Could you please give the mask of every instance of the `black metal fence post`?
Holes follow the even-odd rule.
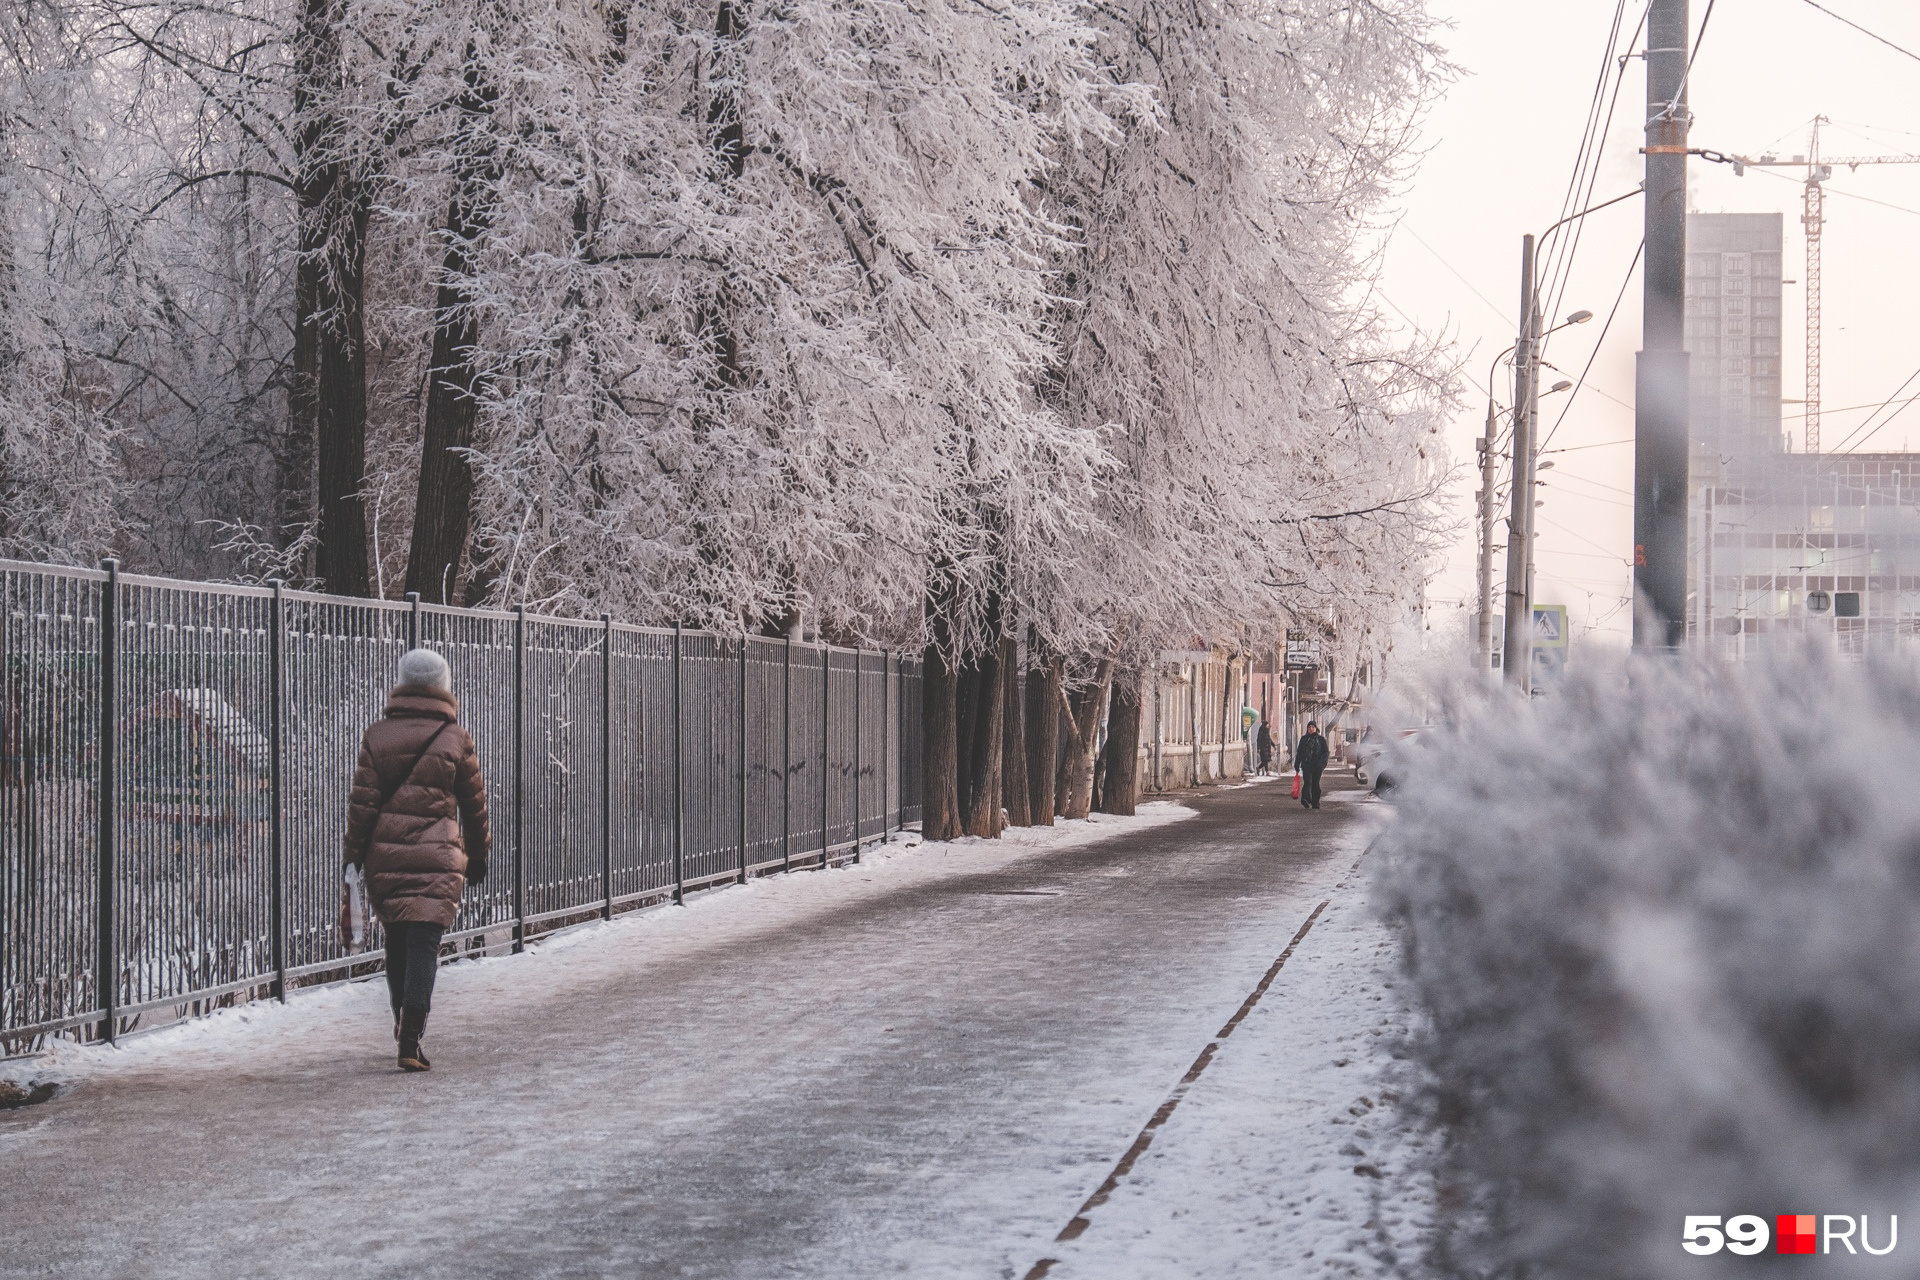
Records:
[[[684,805],[684,744],[682,704],[682,624],[675,622],[672,661],[673,685],[673,717],[675,752],[674,771],[674,903],[684,904],[685,838]]]
[[[882,692],[882,725],[883,733],[880,770],[882,817],[881,839],[884,844],[891,836],[893,815],[891,796],[893,788],[892,737],[893,733],[892,714],[893,675],[894,659],[891,651],[883,651]]]
[[[822,801],[821,829],[822,851],[821,867],[825,868],[830,860],[830,727],[830,692],[831,646],[822,642],[821,647],[822,685],[823,692],[821,725],[822,749],[821,793]]]
[[[613,628],[610,614],[603,613],[601,617],[603,642],[601,680],[602,705],[601,764],[602,875],[603,919],[611,920],[613,913],[613,814],[614,810],[612,786],[612,701],[611,697]]]
[[[791,825],[790,802],[791,764],[791,663],[792,637],[790,631],[785,638],[783,650],[783,751],[781,777],[782,781],[782,871],[791,870]]]
[[[98,852],[96,989],[101,1015],[96,1036],[110,1044],[116,1039],[117,976],[116,916],[117,850],[116,814],[118,650],[119,606],[118,561],[109,557],[100,563],[107,576],[100,599],[99,669],[100,673],[100,708],[98,767]]]
[[[271,584],[273,592],[273,616],[269,634],[269,677],[271,684],[269,703],[271,910],[270,942],[274,972],[273,995],[284,1004],[287,998],[286,973],[287,964],[286,941],[284,794],[285,669],[285,638],[286,622],[282,580],[274,579]]]
[[[407,621],[407,645],[409,650],[420,648],[420,594],[416,592],[406,592],[404,598],[409,607]]]
[[[853,861],[857,865],[860,861],[862,825],[861,787],[862,751],[862,726],[861,721],[863,670],[863,650],[856,645],[854,650],[855,660],[853,713],[854,720],[853,761],[853,826],[854,848]]]
[[[747,828],[748,816],[747,784],[749,768],[748,749],[748,655],[750,641],[744,634],[740,640],[739,689],[740,697],[739,804],[738,883],[745,884],[748,878],[748,839]]]
[[[514,658],[512,735],[513,811],[513,933],[512,952],[523,951],[525,936],[524,855],[525,808],[524,763],[525,653],[525,606],[520,604],[514,610],[513,654]]]

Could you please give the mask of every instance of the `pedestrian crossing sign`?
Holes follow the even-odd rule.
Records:
[[[1553,648],[1564,649],[1568,646],[1567,623],[1567,608],[1563,605],[1535,605],[1533,609],[1533,644],[1535,648]]]

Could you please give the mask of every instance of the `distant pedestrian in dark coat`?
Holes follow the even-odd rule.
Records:
[[[1321,794],[1321,775],[1329,760],[1329,748],[1316,723],[1309,722],[1295,749],[1294,756],[1295,766],[1302,772],[1301,804],[1315,810],[1320,807]]]
[[[1257,770],[1260,775],[1267,775],[1271,769],[1274,741],[1268,724],[1263,720],[1258,725],[1255,742],[1258,762]]]
[[[425,1071],[430,1065],[419,1046],[430,1007],[442,932],[455,921],[465,883],[481,883],[486,878],[490,839],[486,792],[473,739],[460,724],[447,662],[431,650],[415,649],[400,658],[399,683],[390,693],[383,716],[366,730],[353,783],[344,850],[346,862],[362,869],[371,906],[385,927],[387,977],[402,1070]]]

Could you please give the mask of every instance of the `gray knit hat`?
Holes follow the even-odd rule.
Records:
[[[441,690],[452,692],[450,668],[446,660],[434,651],[422,648],[410,650],[401,657],[399,664],[399,680],[402,685]]]

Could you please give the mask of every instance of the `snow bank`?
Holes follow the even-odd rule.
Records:
[[[1746,1259],[1692,1257],[1679,1248],[1684,1215],[1871,1214],[1878,1239],[1920,1184],[1920,784],[1920,671],[1904,665],[1853,665],[1805,653],[1739,669],[1647,664],[1569,682],[1559,696],[1528,707],[1508,698],[1452,698],[1442,724],[1407,745],[1396,821],[1380,841],[1376,890],[1402,928],[1404,963],[1433,1024],[1415,1044],[1437,1081],[1430,1101],[1450,1140],[1440,1196],[1451,1211],[1433,1260],[1441,1274],[1635,1277],[1716,1275]]]

